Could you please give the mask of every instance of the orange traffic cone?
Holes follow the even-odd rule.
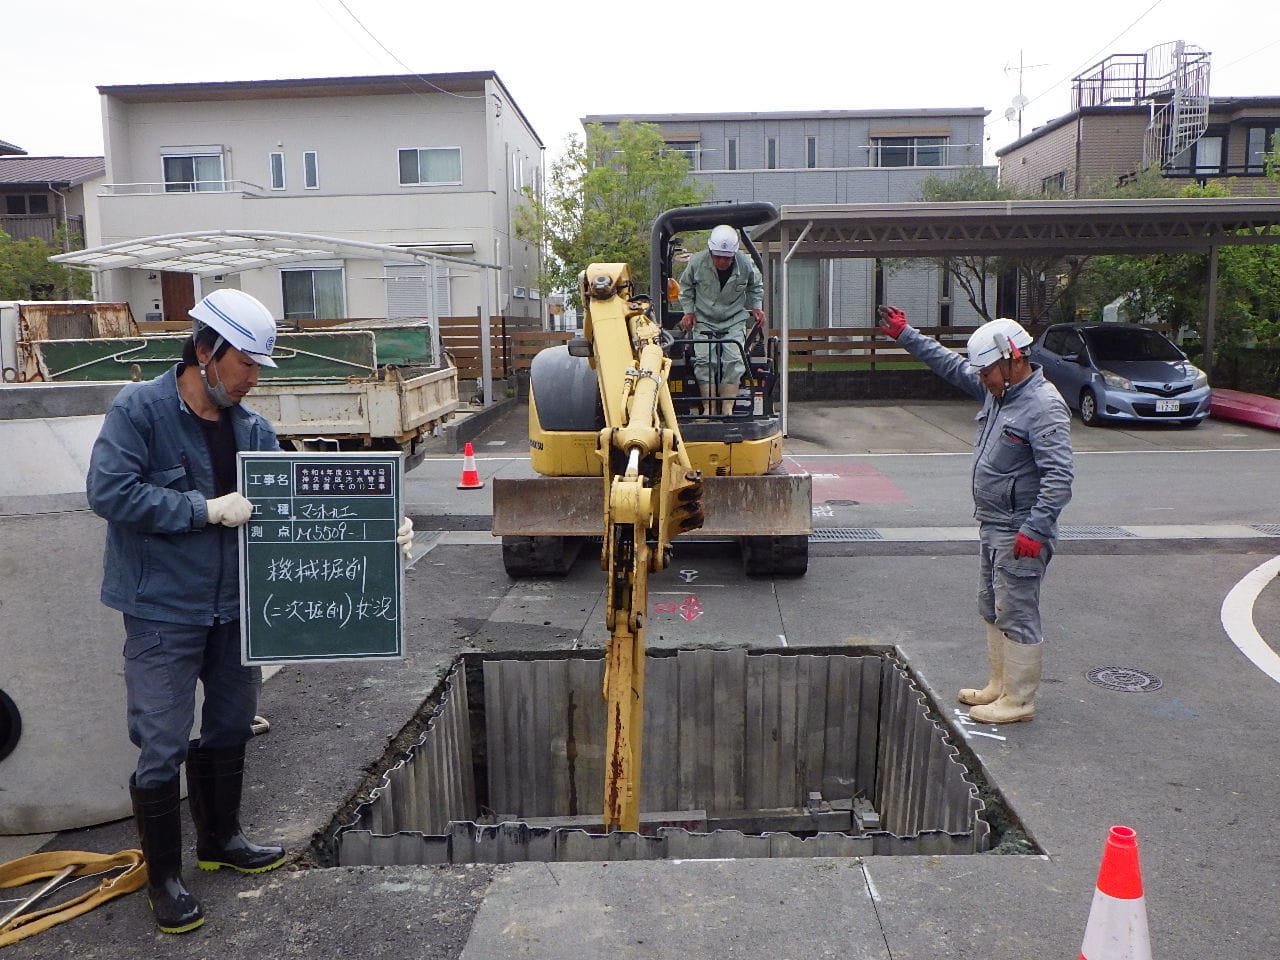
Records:
[[[478,489],[483,487],[484,483],[479,476],[476,465],[472,442],[467,441],[464,448],[464,462],[460,481],[457,486],[458,489]]]
[[[1136,831],[1126,826],[1112,826],[1105,846],[1095,892],[1081,949],[1080,960],[1152,960],[1142,882],[1140,872]]]

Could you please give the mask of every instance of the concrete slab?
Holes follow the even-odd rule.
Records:
[[[0,834],[42,833],[100,823],[124,816],[130,811],[127,782],[138,756],[125,730],[123,663],[120,654],[124,631],[119,615],[98,603],[105,523],[87,510],[38,516],[0,517],[0,664],[0,685],[21,713],[22,734],[13,752],[0,763]]]
[[[746,861],[514,864],[499,869],[478,913],[462,960],[503,960],[516,956],[548,960],[630,958],[685,960],[690,957],[801,958],[840,958],[844,960],[890,960],[888,952],[859,860]]]
[[[0,488],[5,499],[63,494],[83,494],[90,453],[104,418],[99,415],[32,420],[0,420],[0,449],[7,451],[0,461]]]

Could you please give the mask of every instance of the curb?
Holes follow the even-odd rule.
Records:
[[[502,416],[512,406],[520,402],[513,397],[505,397],[489,406],[465,409],[455,412],[454,418],[443,425],[440,434],[446,444],[456,452],[460,452],[467,441],[472,441],[485,429]]]

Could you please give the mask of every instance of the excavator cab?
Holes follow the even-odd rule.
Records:
[[[744,229],[773,220],[778,215],[776,207],[766,202],[679,208],[665,212],[654,223],[651,239],[651,299],[661,317],[661,326],[671,337],[668,354],[673,360],[670,387],[676,410],[682,422],[698,419],[722,420],[728,418],[738,423],[747,418],[763,418],[774,422],[779,387],[780,343],[778,337],[767,337],[760,326],[750,326],[745,341],[706,338],[684,333],[678,326],[681,317],[679,263],[688,259],[683,234],[707,230],[724,222],[740,230],[742,247],[763,274],[767,265]],[[737,397],[731,407],[716,400],[704,403],[694,372],[694,352],[701,348],[713,358],[740,361],[745,370]],[[714,436],[716,428],[694,431]],[[719,396],[718,386],[713,379],[711,394]],[[711,363],[713,378],[719,368],[719,362]]]
[[[761,327],[750,327],[745,342],[685,335],[678,325],[683,312],[679,300],[680,261],[688,259],[683,237],[727,223],[739,230],[742,248],[762,272],[767,268],[747,229],[777,219],[778,209],[770,203],[753,202],[677,208],[664,212],[654,222],[651,233],[650,299],[663,327],[672,338],[667,351],[673,362],[669,386],[681,427],[695,466],[708,476],[762,476],[782,468],[782,427],[776,408],[779,390],[780,340],[766,336]],[[694,373],[693,354],[700,349],[715,358],[740,360],[746,372],[733,405],[701,397]],[[713,380],[711,394],[720,394]],[[711,363],[713,375],[719,364]]]

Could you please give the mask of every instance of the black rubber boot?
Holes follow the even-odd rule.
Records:
[[[203,911],[198,901],[185,887],[181,878],[182,849],[180,783],[177,777],[157,787],[138,788],[131,776],[130,787],[135,822],[148,872],[148,897],[157,926],[163,932],[177,934],[194,930],[204,922]]]
[[[216,749],[199,748],[193,741],[189,746],[186,764],[189,806],[196,829],[198,867],[205,870],[215,870],[225,866],[244,873],[257,874],[281,866],[287,858],[281,846],[263,846],[253,843],[244,836],[239,821],[245,746]]]

